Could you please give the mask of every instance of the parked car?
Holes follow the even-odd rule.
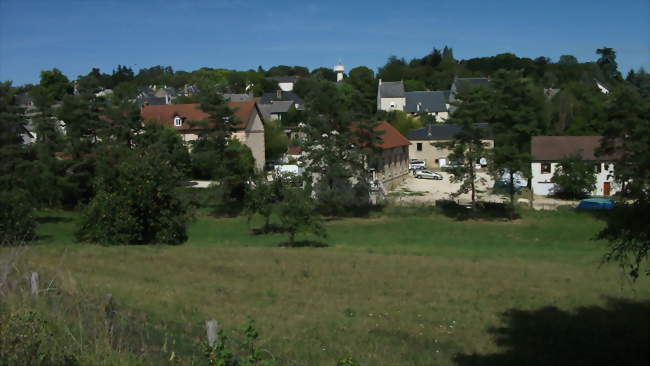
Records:
[[[416,159],[412,159],[410,162],[409,166],[409,170],[416,171],[414,170],[423,169],[426,167],[425,161]]]
[[[589,199],[584,199],[580,201],[576,208],[580,210],[609,210],[613,209],[615,205],[613,201],[608,199],[602,198],[591,198]]]
[[[428,179],[439,180],[443,180],[443,176],[439,173],[428,170],[422,169],[424,170],[420,170],[416,171],[415,177],[419,179]]]

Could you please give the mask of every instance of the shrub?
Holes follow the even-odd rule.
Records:
[[[187,240],[186,225],[188,217],[186,206],[176,197],[175,192],[179,179],[179,175],[169,162],[162,159],[159,155],[145,151],[134,151],[127,154],[126,158],[112,169],[103,169],[96,182],[96,195],[84,210],[79,228],[76,234],[79,240],[96,242],[103,244],[147,244],[151,243],[170,244],[179,244]]]
[[[35,235],[35,221],[30,201],[22,191],[18,190],[12,190],[10,191],[4,191],[0,192],[0,246],[5,245],[13,245],[25,241],[31,240]]]
[[[77,365],[78,363],[75,357],[64,348],[57,340],[50,325],[36,313],[31,311],[25,311],[8,314],[3,314],[0,318],[0,364],[9,366],[18,365]]]
[[[278,210],[283,228],[289,235],[289,246],[295,246],[295,234],[302,232],[310,232],[318,236],[325,237],[326,233],[321,216],[318,213],[316,204],[310,195],[309,191],[301,188],[293,187],[288,187],[283,190],[282,201],[279,205]]]

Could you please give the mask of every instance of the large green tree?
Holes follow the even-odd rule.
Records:
[[[484,88],[472,88],[458,94],[458,98],[461,102],[456,103],[457,109],[448,122],[461,125],[461,129],[449,142],[436,144],[436,146],[449,149],[452,153],[447,157],[452,165],[448,170],[451,174],[451,182],[460,182],[459,190],[451,195],[455,196],[470,193],[472,207],[475,209],[479,191],[478,186],[486,181],[478,174],[476,166],[480,159],[487,156],[487,145],[485,141],[488,133],[486,128],[477,124],[485,121],[485,114],[489,109],[489,92]]]
[[[530,145],[531,137],[535,135],[543,135],[546,131],[547,122],[544,112],[545,102],[541,89],[535,88],[529,80],[524,78],[521,71],[511,71],[499,70],[491,80],[490,118],[494,141],[494,147],[492,153],[492,167],[500,178],[504,174],[508,175],[508,184],[511,204],[514,208],[515,182],[515,175],[518,171],[530,178]]]
[[[186,207],[177,197],[176,190],[180,177],[171,162],[157,151],[148,149],[139,149],[131,150],[121,147],[104,150],[105,156],[100,164],[108,165],[98,171],[95,186],[95,195],[84,211],[76,235],[79,240],[109,245],[142,244],[182,244],[187,238],[186,226],[188,219]],[[114,160],[109,155],[116,155]]]
[[[638,277],[640,271],[645,271],[646,275],[650,275],[650,266],[648,266],[648,251],[650,247],[650,222],[647,218],[650,210],[650,101],[639,94],[634,88],[626,87],[614,93],[612,103],[607,107],[608,122],[600,152],[615,158],[614,169],[615,178],[622,187],[622,193],[626,200],[618,205],[615,212],[609,215],[606,228],[600,232],[599,237],[610,241],[610,249],[604,260],[616,261],[634,277]]]

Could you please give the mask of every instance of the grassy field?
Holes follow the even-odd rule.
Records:
[[[39,242],[25,253],[29,268],[39,268],[55,279],[66,293],[81,293],[98,300],[104,293],[112,293],[123,313],[142,314],[138,319],[151,325],[152,335],[142,336],[142,350],[166,359],[172,351],[182,357],[197,351],[195,344],[204,337],[203,322],[211,317],[218,320],[221,327],[229,331],[241,326],[249,315],[256,320],[262,346],[289,364],[334,365],[337,359],[352,356],[364,365],[452,365],[647,364],[650,303],[650,283],[646,277],[631,285],[615,265],[598,266],[606,244],[592,240],[604,223],[589,215],[569,211],[547,212],[524,211],[521,218],[513,222],[493,221],[458,221],[434,211],[414,208],[397,208],[366,218],[331,220],[327,225],[329,237],[320,240],[322,247],[286,248],[277,246],[288,239],[283,235],[251,235],[251,226],[245,218],[221,219],[201,215],[190,226],[190,240],[183,246],[106,247],[74,243],[73,234],[77,213],[52,210],[40,213]]]

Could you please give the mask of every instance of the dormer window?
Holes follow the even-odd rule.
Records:
[[[177,127],[181,127],[182,125],[182,118],[180,116],[176,116],[175,118],[174,116],[174,126]]]

